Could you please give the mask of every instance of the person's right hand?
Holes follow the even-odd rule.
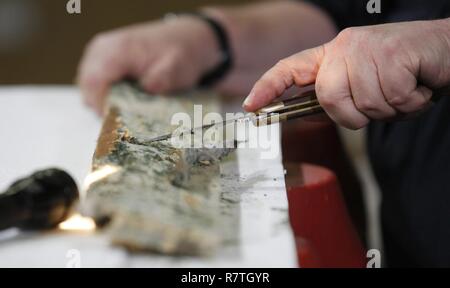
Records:
[[[85,102],[100,114],[103,112],[104,101],[110,86],[115,82],[127,77],[138,80],[143,89],[151,93],[163,93],[190,88],[196,85],[202,75],[219,63],[220,59],[220,50],[213,33],[205,22],[193,16],[185,15],[172,20],[151,22],[128,27],[98,35],[88,44],[79,66],[77,79],[81,88]]]
[[[450,19],[406,22],[348,28],[342,31],[334,40],[315,48],[305,50],[281,60],[258,80],[244,103],[244,108],[248,111],[254,111],[270,103],[285,92],[285,90],[294,85],[301,87],[314,83],[318,100],[331,119],[342,126],[352,129],[358,129],[367,125],[371,119],[382,120],[389,120],[420,112],[429,105],[434,90],[440,89],[450,84],[450,32]]]

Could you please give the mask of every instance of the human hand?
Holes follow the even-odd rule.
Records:
[[[77,77],[85,102],[101,115],[103,109],[105,98],[111,85],[115,82],[128,77],[138,80],[143,89],[151,93],[163,93],[190,88],[196,85],[201,76],[220,62],[220,50],[214,35],[206,23],[194,16],[184,15],[168,21],[158,21],[136,25],[100,34],[89,43],[85,51],[79,66]]]
[[[254,111],[268,104],[277,97],[282,95],[286,89],[294,85],[303,86],[315,83],[316,94],[321,105],[330,117],[339,124],[348,128],[357,129],[366,126],[370,119],[389,119],[401,113],[411,113],[423,109],[432,97],[431,89],[443,87],[450,83],[450,19],[445,20],[408,22],[344,29],[334,40],[316,48],[308,49],[280,61],[257,81],[243,105],[247,111]]]

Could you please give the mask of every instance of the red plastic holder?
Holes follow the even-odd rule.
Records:
[[[325,268],[336,267],[366,267],[365,251],[347,211],[336,176],[330,169],[308,164],[290,164],[285,167],[287,168],[286,181],[289,205],[289,216],[296,240],[298,257],[300,267],[321,267]]]

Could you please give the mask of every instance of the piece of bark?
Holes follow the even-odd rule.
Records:
[[[109,107],[94,156],[93,165],[93,173],[101,174],[103,168],[110,174],[90,184],[87,192],[84,207],[85,213],[102,223],[107,218],[106,228],[113,242],[135,250],[148,250],[169,254],[198,255],[211,254],[221,242],[220,200],[221,194],[219,160],[230,152],[230,149],[176,148],[168,141],[149,142],[144,140],[171,132],[177,127],[170,126],[172,114],[180,112],[184,112],[192,116],[194,103],[203,104],[203,113],[218,111],[219,107],[210,95],[187,95],[176,97],[149,96],[129,84],[121,84],[114,87],[109,98]]]

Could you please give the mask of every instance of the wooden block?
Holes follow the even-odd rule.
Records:
[[[89,185],[84,204],[84,211],[98,222],[107,222],[105,228],[109,234],[113,243],[126,246],[131,249],[147,250],[170,254],[205,255],[210,254],[221,244],[220,197],[221,192],[219,163],[220,159],[229,153],[231,149],[175,148],[170,141],[147,142],[143,140],[171,132],[177,127],[170,125],[172,114],[179,112],[184,112],[192,116],[194,103],[203,104],[203,113],[218,111],[220,107],[211,95],[185,95],[178,97],[149,96],[129,84],[120,84],[113,88],[109,100],[109,107],[94,156],[92,177],[95,181]]]

